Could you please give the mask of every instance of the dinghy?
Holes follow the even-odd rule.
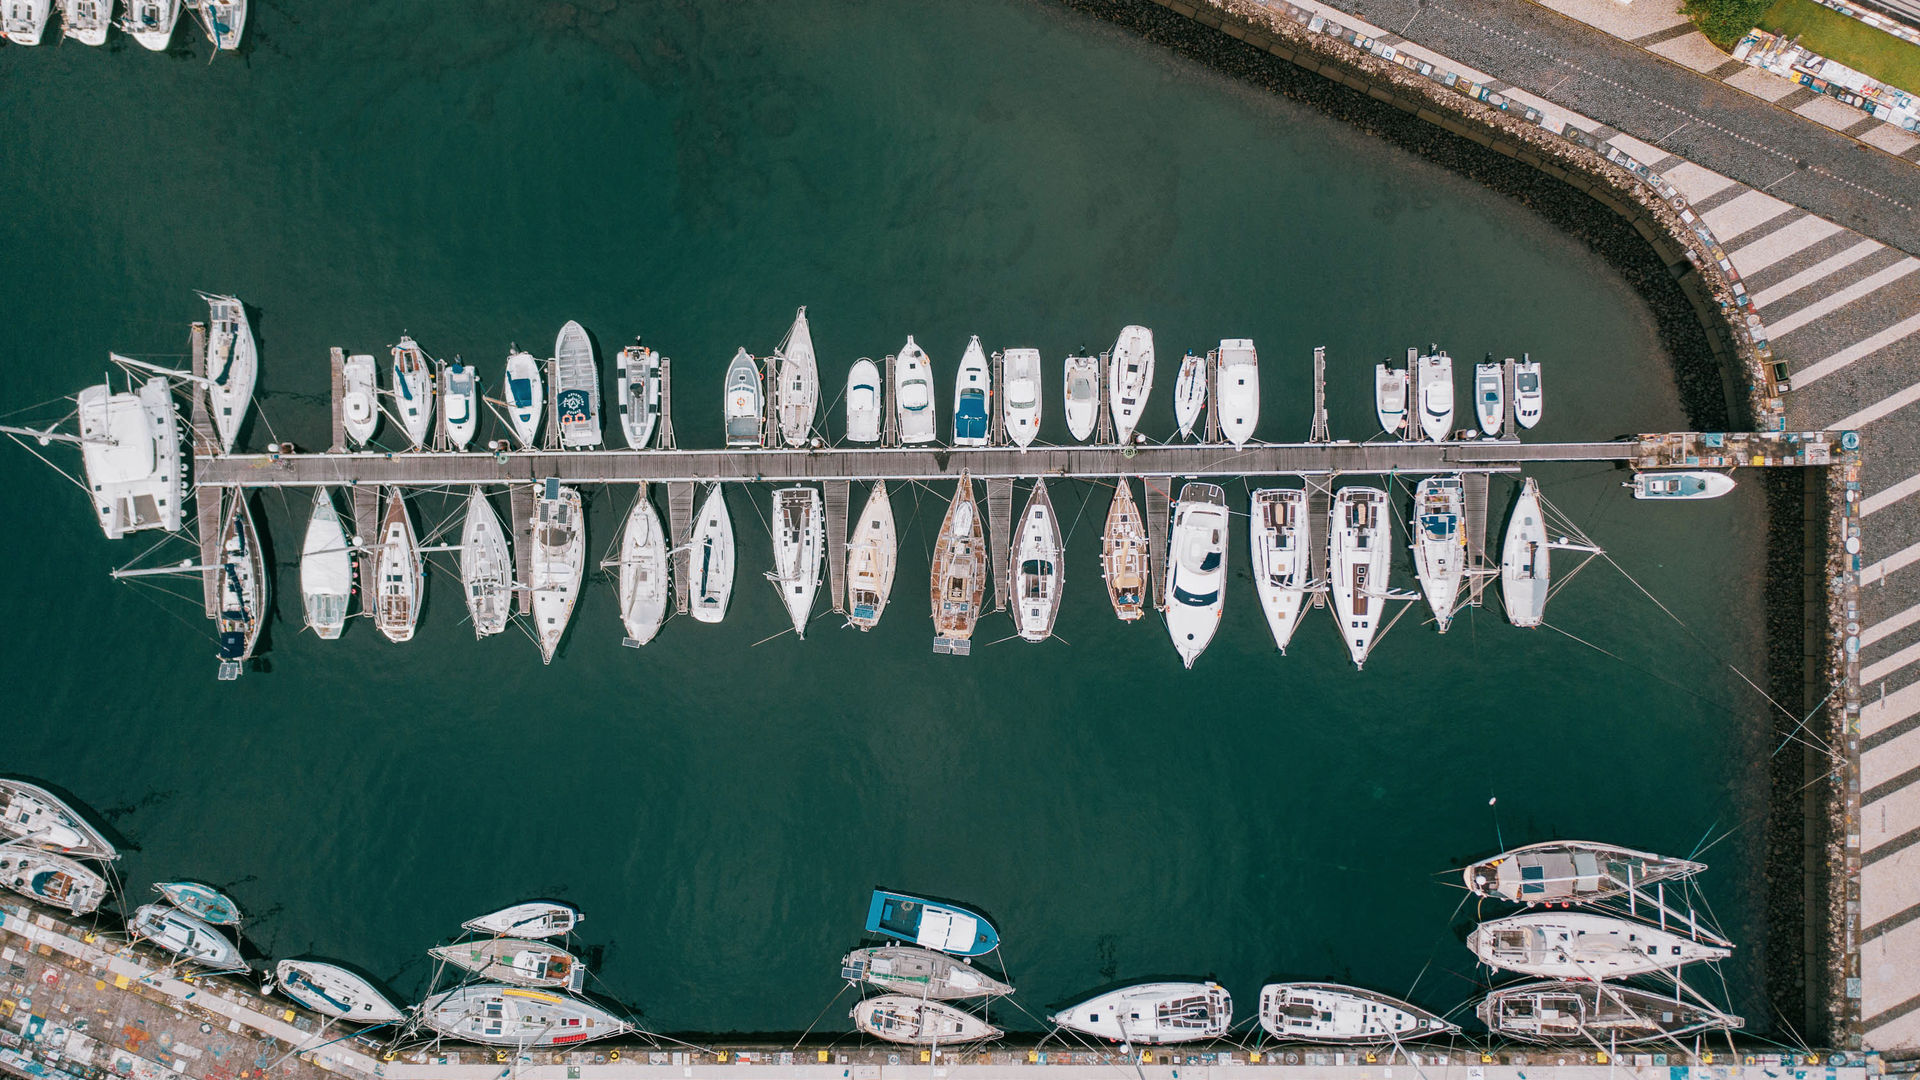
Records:
[[[156,883],[153,887],[167,902],[176,908],[212,926],[220,927],[239,926],[243,918],[238,906],[231,898],[214,888],[199,882],[182,881]]]
[[[1215,391],[1221,433],[1231,445],[1242,447],[1251,440],[1259,417],[1260,397],[1257,354],[1252,339],[1223,339],[1219,344]]]
[[[585,551],[585,527],[579,491],[561,485],[557,479],[550,478],[535,486],[535,514],[530,524],[533,542],[530,586],[535,627],[544,664],[550,664],[573,613],[584,571]]]
[[[56,795],[42,787],[22,780],[0,778],[0,836],[71,857],[104,860],[118,859],[118,851],[103,835]]]
[[[1510,622],[1517,627],[1532,628],[1542,625],[1550,583],[1550,552],[1543,514],[1539,502],[1537,481],[1529,477],[1525,481],[1509,522],[1504,541],[1501,567],[1502,599]]]
[[[936,630],[936,649],[943,641],[951,652],[962,653],[966,648],[957,644],[969,640],[976,625],[990,573],[987,543],[969,475],[963,471],[936,540],[931,569],[931,607]]]
[[[1065,360],[1063,391],[1065,417],[1071,434],[1077,441],[1086,442],[1094,433],[1100,401],[1100,360],[1090,356],[1070,356]]]
[[[460,987],[431,996],[420,1007],[420,1017],[427,1027],[447,1037],[482,1044],[513,1047],[517,1050],[573,1045],[623,1034],[632,1026],[585,1000],[539,990],[496,984],[481,984]]]
[[[871,359],[862,358],[855,362],[849,373],[846,392],[846,419],[847,437],[849,441],[870,444],[878,441],[881,434],[883,399],[878,368]]]
[[[1131,493],[1131,481],[1120,476],[1109,510],[1102,539],[1102,570],[1112,606],[1118,619],[1127,623],[1142,618],[1150,585],[1150,543],[1143,521]],[[1148,478],[1147,483],[1159,482]]]
[[[279,991],[302,1006],[326,1016],[367,1024],[398,1023],[408,1015],[365,978],[341,966],[313,960],[282,960],[274,967]]]
[[[1416,382],[1420,421],[1420,433],[1425,439],[1437,442],[1445,441],[1451,435],[1455,412],[1452,362],[1449,355],[1435,347],[1435,352],[1418,357]]]
[[[643,646],[652,640],[662,625],[671,601],[668,565],[669,543],[656,510],[642,485],[627,517],[618,564],[618,598],[625,635],[622,644],[631,647]]]
[[[1460,592],[1468,558],[1464,522],[1465,505],[1463,481],[1458,474],[1427,477],[1418,483],[1415,494],[1412,549],[1416,573],[1433,614],[1440,634],[1447,631],[1460,601]]]
[[[1475,365],[1474,400],[1478,423],[1483,433],[1492,438],[1500,435],[1504,425],[1505,403],[1504,367],[1490,360]]]
[[[382,521],[379,547],[374,552],[374,571],[376,596],[375,617],[376,628],[393,643],[410,641],[415,631],[424,590],[425,572],[415,532],[400,488],[394,487],[389,494],[387,509]]]
[[[599,377],[591,340],[580,323],[569,320],[557,334],[552,371],[554,414],[562,449],[597,448],[602,442]]]
[[[1004,1032],[978,1017],[949,1005],[903,994],[884,994],[855,1003],[850,1014],[857,1028],[865,1033],[890,1042],[917,1045],[950,1045],[958,1043],[972,1043],[999,1038]]]
[[[343,631],[353,588],[354,567],[351,547],[328,487],[315,487],[312,509],[304,540],[300,569],[301,590],[306,623],[321,640],[338,639]]]
[[[662,393],[661,359],[656,351],[637,342],[622,349],[616,360],[616,375],[617,405],[623,433],[629,449],[646,450],[656,428],[661,409]]]
[[[578,991],[584,986],[586,966],[564,949],[538,941],[496,937],[431,948],[428,955],[485,978],[520,986]]]
[[[493,505],[478,485],[470,489],[463,525],[459,560],[466,603],[477,639],[502,632],[511,618],[515,569],[511,559],[509,541]]]
[[[1014,599],[1014,619],[1019,636],[1030,642],[1041,642],[1051,637],[1060,606],[1064,581],[1063,544],[1058,520],[1048,496],[1044,480],[1036,477],[1028,503],[1019,522],[1013,544],[1012,586],[1008,591]]]
[[[478,388],[473,369],[457,357],[446,367],[441,382],[442,395],[440,405],[446,435],[455,451],[466,451],[477,430]]]
[[[238,491],[223,533],[218,576],[218,615],[215,622],[218,638],[219,677],[224,681],[238,677],[242,664],[253,656],[266,622],[270,580],[244,487]]]
[[[1003,386],[1003,422],[1011,442],[1024,450],[1030,446],[1038,435],[1042,414],[1042,362],[1039,350],[1031,348],[1012,348],[1005,351],[1002,360]]]
[[[1378,488],[1358,486],[1342,488],[1336,495],[1331,524],[1330,585],[1334,602],[1334,613],[1341,626],[1342,635],[1357,669],[1363,667],[1380,621],[1388,591],[1390,552],[1381,534],[1387,511],[1387,495]]]
[[[250,408],[258,372],[256,344],[242,302],[231,296],[200,293],[210,309],[205,359],[208,402],[215,428],[225,454],[232,452],[240,429]]]
[[[810,439],[819,401],[820,389],[815,353],[804,306],[799,308],[785,340],[774,352],[777,361],[776,412],[781,437],[788,447],[804,447]]]
[[[0,29],[7,41],[17,45],[34,46],[42,42],[45,28],[51,13],[51,0],[4,0],[4,6],[0,8],[4,13],[4,19],[0,21]]]
[[[931,362],[910,334],[894,362],[893,392],[900,441],[904,446],[934,442],[936,425]]]
[[[109,886],[104,877],[80,862],[48,851],[17,847],[0,847],[0,883],[28,898],[63,909],[76,916],[83,916],[95,911],[109,893]]]
[[[533,448],[538,435],[542,415],[545,411],[545,394],[539,363],[531,354],[512,348],[506,362],[505,388],[508,417],[516,438],[524,450]]]
[[[403,333],[400,342],[391,349],[393,373],[393,396],[398,417],[409,440],[417,449],[427,444],[434,399],[434,383],[425,353],[410,336]]]
[[[169,47],[180,9],[181,0],[125,0],[126,13],[121,22],[121,28],[132,36],[142,47],[154,51],[164,51]]]
[[[221,51],[230,51],[238,48],[244,32],[248,8],[248,0],[192,0],[196,12],[200,17],[209,40]]]
[[[735,539],[721,484],[715,483],[703,502],[691,535],[689,556],[690,580],[690,612],[695,619],[704,623],[719,623],[725,615],[734,581]]]
[[[1624,896],[1655,883],[1688,878],[1706,869],[1705,864],[1606,844],[1582,841],[1548,841],[1518,848],[1470,865],[1463,872],[1466,887],[1477,896],[1531,905],[1589,904]]]
[[[897,562],[897,538],[894,517],[884,481],[876,481],[856,524],[847,551],[848,625],[870,631],[880,619],[890,595]]]
[[[1459,1027],[1426,1010],[1397,999],[1362,988],[1330,983],[1279,983],[1263,986],[1258,1017],[1262,1027],[1273,1039],[1322,1043],[1382,1043],[1443,1036],[1459,1031]]]
[[[1703,1032],[1742,1029],[1744,1019],[1702,1004],[1677,1000],[1674,996],[1620,984],[1553,980],[1520,984],[1494,990],[1476,1007],[1476,1015],[1492,1033],[1525,1042],[1612,1046],[1668,1041]]]
[[[510,906],[464,922],[462,928],[474,932],[531,939],[545,939],[570,933],[584,919],[584,915],[572,906],[555,901],[532,901]]]
[[[1387,361],[1376,364],[1376,412],[1381,427],[1388,435],[1407,436],[1408,371],[1392,367]]]
[[[184,960],[215,971],[240,971],[248,968],[237,946],[205,921],[163,904],[148,904],[137,908],[128,924],[128,936],[135,941],[146,940]]]
[[[796,636],[803,639],[818,589],[824,544],[824,516],[820,490],[809,486],[776,489],[773,493],[773,535],[774,569],[767,576],[776,586],[786,607]]]
[[[82,462],[87,487],[93,495],[99,522],[108,539],[118,539],[130,532],[157,529],[173,532],[182,528],[182,459],[177,405],[166,377],[147,379],[135,393],[113,393],[109,384],[88,387],[77,394],[78,426]]]
[[[1095,997],[1049,1017],[1049,1023],[1084,1034],[1125,1044],[1144,1045],[1176,1044],[1224,1037],[1231,1024],[1232,1004],[1227,990],[1212,982],[1160,982],[1134,985]]]
[[[1652,925],[1592,912],[1562,910],[1524,913],[1479,924],[1467,937],[1466,946],[1484,963],[1496,969],[1541,977],[1599,981],[1650,974],[1695,962],[1721,959],[1731,955],[1731,948],[1699,940]]]
[[[1167,628],[1185,667],[1189,669],[1206,648],[1217,629],[1222,614],[1227,573],[1227,541],[1229,522],[1224,493],[1216,484],[1190,483],[1183,486],[1173,509],[1164,601]]]
[[[988,975],[966,962],[930,949],[903,945],[859,948],[842,959],[841,976],[851,982],[865,982],[888,992],[906,995],[916,999],[949,1000],[1004,996],[1013,992],[1012,986]]]
[[[984,916],[958,905],[876,888],[872,895],[865,927],[868,932],[957,956],[980,956],[991,952],[1000,945],[998,932]]]
[[[1543,389],[1540,363],[1525,359],[1515,365],[1514,390],[1517,423],[1521,428],[1531,429],[1540,421],[1543,407]]]
[[[960,447],[987,446],[990,411],[992,404],[991,378],[985,354],[977,335],[970,338],[956,372],[955,405],[953,424],[953,445]]]
[[[1251,493],[1249,542],[1256,591],[1278,650],[1284,654],[1302,616],[1311,582],[1311,569],[1308,557],[1311,541],[1311,526],[1304,492],[1297,489],[1259,489]]]
[[[1182,437],[1191,437],[1196,423],[1205,409],[1207,392],[1207,375],[1205,359],[1189,350],[1185,355],[1178,371],[1174,388],[1174,410],[1179,433]]]
[[[1151,331],[1143,326],[1129,325],[1121,331],[1110,354],[1110,402],[1118,444],[1132,443],[1137,425],[1151,391],[1154,368],[1154,346]]]
[[[725,427],[726,445],[732,448],[762,446],[764,411],[761,373],[753,357],[743,348],[738,348],[726,371],[724,385],[723,415]]]
[[[1675,501],[1682,500],[1700,500],[1716,498],[1731,492],[1736,485],[1731,476],[1721,472],[1705,470],[1686,471],[1636,472],[1631,482],[1626,484],[1636,500]]]
[[[88,46],[99,46],[105,43],[110,25],[113,0],[62,0],[62,27],[63,37]]]
[[[342,417],[347,434],[354,444],[362,446],[371,441],[378,427],[380,416],[377,386],[377,370],[374,358],[371,354],[355,354],[344,360],[343,368]]]

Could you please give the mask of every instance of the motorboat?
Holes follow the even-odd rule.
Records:
[[[530,575],[531,606],[543,663],[550,664],[569,623],[579,592],[585,565],[585,523],[579,491],[562,485],[551,477],[536,486],[534,517],[530,523],[533,544]]]
[[[853,442],[874,444],[881,436],[883,399],[878,368],[871,359],[861,358],[853,364],[848,377],[845,402],[847,439]]]
[[[258,373],[258,362],[256,344],[243,304],[236,297],[199,293],[210,307],[205,356],[205,380],[211,417],[224,453],[231,453],[251,405]]]
[[[146,940],[184,960],[212,970],[223,971],[245,971],[247,965],[236,945],[212,926],[200,919],[165,904],[148,904],[137,908],[128,924],[128,934],[134,940]]]
[[[820,387],[814,348],[804,306],[799,308],[785,340],[775,352],[777,377],[775,406],[780,434],[787,446],[797,448],[805,446],[810,438],[819,403]]]
[[[988,954],[998,947],[1000,939],[996,928],[982,915],[959,905],[877,888],[873,892],[865,925],[867,932],[956,956],[970,957]]]
[[[1417,362],[1416,393],[1419,409],[1420,434],[1426,439],[1436,442],[1446,441],[1452,432],[1455,410],[1451,356],[1435,347],[1434,351],[1420,356]]]
[[[566,950],[544,942],[508,937],[491,937],[431,948],[428,955],[485,978],[522,987],[539,987],[579,991],[584,985],[586,966]]]
[[[576,907],[555,901],[531,901],[509,906],[461,923],[462,929],[479,933],[539,940],[559,936],[571,932],[585,917]]]
[[[463,525],[459,560],[466,603],[477,639],[503,632],[512,614],[515,568],[511,558],[508,537],[492,504],[479,485],[470,489]]]
[[[425,570],[416,535],[400,488],[394,487],[389,494],[387,509],[382,521],[379,546],[374,551],[375,627],[393,643],[410,641],[416,628],[424,592]]]
[[[1312,585],[1309,552],[1311,545],[1311,524],[1304,491],[1296,489],[1257,489],[1251,494],[1249,543],[1256,591],[1277,647],[1283,655],[1298,626]]]
[[[772,537],[775,569],[767,575],[778,589],[797,637],[804,638],[818,589],[824,549],[824,514],[820,489],[809,486],[776,489],[773,493]]]
[[[1331,519],[1330,586],[1334,602],[1334,612],[1356,668],[1363,668],[1388,597],[1390,553],[1382,535],[1388,507],[1386,492],[1374,487],[1356,486],[1341,488],[1336,495]]]
[[[1214,636],[1222,615],[1227,574],[1227,549],[1229,518],[1223,490],[1214,484],[1185,483],[1173,508],[1164,601],[1167,628],[1185,667],[1190,669]]]
[[[1131,493],[1131,481],[1123,476],[1118,479],[1104,528],[1102,543],[1102,573],[1117,619],[1125,622],[1136,621],[1143,617],[1150,585],[1150,542],[1143,520]]]
[[[1133,985],[1091,998],[1048,1018],[1051,1024],[1090,1036],[1129,1045],[1155,1045],[1176,1044],[1224,1037],[1231,1025],[1232,1005],[1228,991],[1213,982],[1157,982]]]
[[[238,489],[221,535],[220,561],[217,565],[217,603],[216,630],[218,637],[219,678],[224,682],[238,677],[244,663],[253,657],[267,620],[270,579],[245,488]]]
[[[112,860],[119,858],[117,850],[103,834],[60,798],[41,786],[23,780],[0,778],[0,835],[8,840],[77,858]]]
[[[522,350],[511,349],[506,362],[505,387],[505,402],[511,427],[517,440],[523,449],[531,449],[535,445],[545,407],[545,396],[540,364],[532,355]]]
[[[1718,960],[1731,955],[1732,948],[1618,916],[1575,910],[1552,910],[1519,914],[1479,924],[1466,938],[1467,947],[1484,963],[1495,969],[1548,978],[1601,981],[1655,973],[1698,961]]]
[[[912,445],[934,442],[936,425],[931,361],[910,334],[893,364],[893,395],[901,444]]]
[[[1129,325],[1121,331],[1110,354],[1109,397],[1118,444],[1132,443],[1136,428],[1152,388],[1154,365],[1154,345],[1151,331],[1143,326]]]
[[[478,419],[478,387],[473,368],[463,363],[457,355],[442,373],[440,405],[444,428],[448,439],[456,451],[467,451],[477,429]]]
[[[1705,470],[1636,472],[1627,486],[1636,500],[1668,501],[1713,499],[1733,491],[1736,484],[1732,477],[1722,472]]]
[[[183,514],[181,441],[177,405],[166,377],[145,379],[136,392],[113,393],[108,383],[85,388],[77,396],[79,442],[87,488],[93,496],[99,522],[108,539],[118,539],[130,532],[155,529],[171,532],[181,529]]]
[[[753,357],[743,348],[738,348],[725,373],[723,410],[726,445],[733,448],[762,446],[764,409],[761,372]]]
[[[88,46],[99,46],[105,43],[112,20],[113,0],[62,0],[62,27],[63,37]]]
[[[1071,434],[1077,441],[1085,442],[1094,434],[1101,398],[1100,359],[1090,356],[1070,356],[1065,361],[1064,370],[1063,397],[1065,416]]]
[[[354,572],[352,548],[328,487],[315,487],[311,513],[304,539],[300,568],[300,582],[306,625],[322,640],[338,639],[342,633],[352,596]]]
[[[1020,637],[1031,642],[1041,642],[1051,637],[1060,606],[1064,580],[1064,549],[1059,522],[1049,498],[1044,480],[1036,477],[1029,500],[1016,528],[1013,544],[1012,588],[1008,591],[1014,602],[1014,620]]]
[[[434,399],[434,381],[426,355],[414,339],[403,333],[400,342],[392,347],[393,395],[396,412],[406,434],[415,448],[427,446]]]
[[[1521,428],[1531,429],[1540,421],[1543,407],[1543,388],[1540,362],[1533,362],[1528,357],[1515,365],[1513,390],[1517,423]]]
[[[1742,1029],[1744,1019],[1703,1004],[1637,987],[1587,981],[1548,980],[1497,988],[1476,1007],[1476,1016],[1495,1035],[1531,1043],[1565,1042],[1609,1047],[1671,1040],[1704,1032]]]
[[[1503,366],[1490,360],[1475,365],[1474,400],[1478,422],[1482,432],[1487,436],[1496,437],[1500,435],[1504,426],[1505,406],[1505,386]]]
[[[517,1050],[574,1045],[619,1035],[633,1029],[631,1025],[583,999],[542,990],[498,984],[465,985],[430,996],[418,1009],[423,1024],[447,1038],[489,1045],[510,1046]]]
[[[45,29],[51,15],[51,0],[4,0],[0,7],[0,33],[11,43],[24,46],[35,46],[42,42]]]
[[[245,27],[248,10],[248,0],[190,0],[196,13],[200,18],[209,40],[220,51],[229,51],[238,49]]]
[[[369,980],[342,966],[309,959],[279,961],[274,968],[278,990],[297,1004],[326,1016],[367,1024],[385,1024],[402,1022],[408,1014],[396,1005]]]
[[[1388,435],[1407,436],[1408,432],[1408,373],[1405,369],[1395,368],[1388,362],[1382,362],[1376,365],[1376,382],[1375,386],[1376,412],[1381,427]]]
[[[552,370],[554,415],[562,449],[584,449],[600,447],[602,441],[599,374],[590,337],[579,322],[569,320],[557,334]]]
[[[864,631],[871,630],[880,620],[890,596],[897,564],[897,536],[894,516],[884,481],[876,481],[854,528],[847,550],[848,623]]]
[[[947,650],[959,653],[964,647],[957,644],[969,640],[977,623],[991,572],[986,537],[969,475],[963,472],[938,534],[931,563],[931,605],[937,641],[946,643]]]
[[[662,397],[661,358],[656,351],[637,342],[620,350],[616,360],[616,382],[617,404],[622,430],[629,448],[636,450],[646,449],[656,428],[661,411]]]
[[[1688,878],[1706,869],[1705,864],[1606,844],[1583,841],[1547,841],[1521,847],[1472,864],[1462,872],[1466,887],[1477,896],[1530,905],[1589,904],[1625,896],[1657,883]]]
[[[1530,477],[1525,480],[1508,525],[1504,540],[1501,567],[1502,598],[1510,622],[1517,627],[1533,628],[1542,625],[1550,583],[1550,548],[1539,497],[1537,481]]]
[[[1386,1043],[1448,1035],[1458,1031],[1459,1026],[1415,1005],[1369,990],[1340,984],[1299,982],[1268,984],[1262,988],[1259,1010],[1260,1025],[1273,1039],[1322,1043]]]
[[[672,601],[668,564],[670,546],[658,512],[642,486],[627,516],[617,567],[618,599],[625,636],[622,644],[634,647],[643,646],[652,640],[662,625]]]
[[[1214,391],[1221,433],[1230,444],[1240,448],[1251,440],[1257,424],[1260,408],[1260,393],[1257,352],[1251,339],[1222,339],[1219,344]]]
[[[917,999],[950,1000],[1003,996],[1013,993],[1012,986],[983,972],[964,961],[935,950],[907,945],[889,945],[857,949],[842,958],[840,975],[851,982],[865,982],[886,992],[906,995]]]
[[[47,851],[26,847],[0,847],[0,883],[28,898],[63,909],[76,916],[84,916],[96,910],[109,893],[109,885],[104,877],[77,860]]]
[[[947,1004],[905,994],[883,994],[856,1002],[849,1014],[859,1031],[890,1042],[915,1045],[948,1045],[979,1042],[999,1038],[1004,1032],[977,1016]]]
[[[125,13],[120,24],[121,28],[130,35],[143,47],[152,51],[165,51],[170,45],[181,7],[181,0],[124,0]],[[6,0],[10,4],[15,0]]]
[[[1465,528],[1465,501],[1463,481],[1457,473],[1425,477],[1416,486],[1411,547],[1417,576],[1436,621],[1438,632],[1445,634],[1459,605],[1468,556]]]
[[[346,358],[343,364],[342,420],[349,438],[357,445],[363,446],[372,440],[378,428],[381,412],[378,402],[377,369],[374,357],[369,354],[356,354]]]
[[[1038,434],[1042,419],[1042,358],[1038,349],[1021,347],[1006,349],[1002,358],[1002,398],[1003,420],[1007,434],[1013,444],[1024,450],[1033,443]]]
[[[734,582],[735,554],[735,538],[721,484],[715,483],[702,503],[691,536],[688,555],[689,564],[690,612],[695,620],[705,623],[719,623],[725,615]]]
[[[216,927],[238,927],[242,920],[242,914],[236,902],[214,887],[197,881],[157,882],[153,887],[168,903],[187,914]]]
[[[987,446],[992,398],[991,377],[986,355],[977,336],[972,336],[956,369],[955,404],[953,420],[953,446]]]
[[[1190,438],[1194,433],[1193,428],[1205,410],[1208,386],[1206,359],[1189,350],[1184,356],[1176,377],[1174,388],[1174,409],[1179,435]]]

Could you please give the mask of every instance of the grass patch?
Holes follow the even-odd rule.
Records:
[[[1684,0],[1681,10],[1693,20],[1704,35],[1721,50],[1730,53],[1744,35],[1755,26],[1774,4],[1776,0]]]
[[[1775,34],[1798,37],[1805,48],[1913,94],[1920,94],[1920,48],[1809,0],[1775,0],[1753,24]]]

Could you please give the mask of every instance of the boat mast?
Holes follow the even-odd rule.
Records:
[[[168,368],[138,360],[115,353],[110,353],[110,357],[117,363],[141,369],[172,378],[198,383],[204,386],[211,386],[213,381],[203,376],[195,375],[191,372]]]

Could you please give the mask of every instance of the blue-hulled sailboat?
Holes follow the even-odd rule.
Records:
[[[977,956],[992,952],[999,944],[998,932],[984,916],[955,905],[927,900],[921,897],[876,888],[873,894],[866,924],[867,931],[954,955]]]

